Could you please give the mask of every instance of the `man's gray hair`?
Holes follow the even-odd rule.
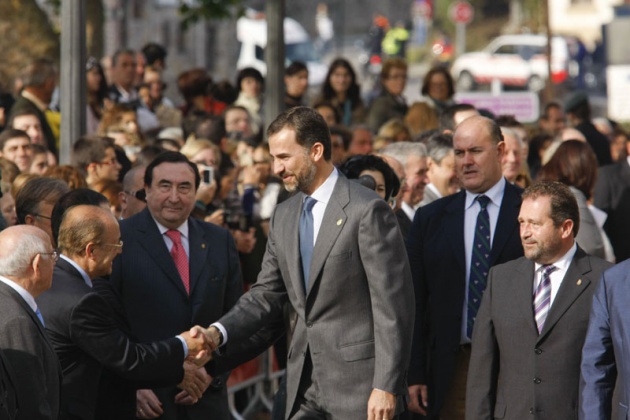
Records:
[[[439,165],[441,165],[442,160],[453,150],[453,138],[451,134],[438,133],[431,136],[426,143],[428,151],[428,155],[431,160]]]
[[[38,254],[47,253],[47,246],[46,241],[36,234],[28,233],[23,233],[10,242],[11,246],[4,250],[3,254],[0,258],[0,276],[21,277],[26,273],[34,257]]]
[[[394,143],[391,143],[381,150],[381,155],[389,156],[399,161],[401,164],[406,165],[409,156],[427,157],[427,149],[425,145],[421,143],[409,142],[398,142]]]
[[[505,136],[509,136],[514,137],[517,141],[521,150],[524,146],[524,142],[522,138],[520,133],[518,131],[508,127],[501,126],[500,129],[503,136],[505,139]]]

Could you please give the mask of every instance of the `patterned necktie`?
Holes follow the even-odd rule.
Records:
[[[40,321],[43,327],[45,327],[45,325],[43,317],[39,309],[40,308],[36,308],[36,312],[35,310],[36,315]]]
[[[304,202],[299,224],[299,241],[305,291],[306,293],[308,290],[308,285],[311,260],[314,244],[314,230],[312,210],[317,201],[311,197],[307,196]]]
[[[189,269],[188,258],[181,242],[181,233],[177,230],[167,230],[166,235],[173,241],[173,246],[171,249],[171,255],[179,273],[184,286],[187,293],[190,294],[189,273]]]
[[[558,268],[553,265],[543,265],[541,269],[542,273],[542,278],[535,291],[534,294],[533,302],[535,318],[539,335],[542,331],[551,305],[551,285],[550,274]]]
[[[471,338],[475,320],[481,301],[482,296],[486,286],[486,282],[489,269],[489,257],[491,249],[491,236],[489,215],[487,209],[490,199],[484,195],[480,195],[475,198],[481,206],[477,218],[471,260],[471,266],[469,280],[467,311],[467,336]]]

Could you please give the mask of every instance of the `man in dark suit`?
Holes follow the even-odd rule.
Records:
[[[0,420],[14,420],[17,415],[17,411],[19,404],[14,383],[15,382],[14,378],[15,374],[11,369],[9,362],[0,348]]]
[[[466,419],[524,419],[531,415],[552,419],[576,419],[578,407],[579,368],[593,294],[601,275],[611,264],[599,258],[586,254],[575,242],[580,223],[578,205],[571,190],[562,183],[543,181],[524,190],[519,218],[520,231],[525,257],[493,267],[490,271],[487,286],[475,324],[466,396]]]
[[[596,155],[600,167],[606,165],[613,163],[611,155],[609,142],[605,135],[599,132],[591,120],[591,109],[588,97],[584,92],[577,92],[568,98],[565,104],[565,112],[570,125],[583,134],[587,142],[592,148]]]
[[[630,216],[630,158],[626,158],[614,164],[600,168],[595,187],[594,194],[594,205],[598,208],[605,211],[608,216],[604,226],[604,229],[610,240],[614,251],[617,263],[630,258]],[[625,147],[627,155],[630,156],[630,141],[626,140]]]
[[[56,420],[59,415],[59,407],[61,372],[58,359],[46,336],[44,322],[34,299],[51,286],[54,265],[58,254],[52,248],[49,237],[41,229],[31,226],[12,226],[0,232],[0,346],[15,375],[12,377],[19,404],[18,420]]]
[[[488,271],[491,266],[512,260],[523,255],[518,229],[518,215],[521,190],[506,182],[502,175],[501,161],[504,145],[499,127],[490,119],[473,115],[459,124],[454,135],[454,148],[456,171],[464,189],[458,193],[438,200],[418,209],[407,242],[407,247],[416,293],[416,316],[413,345],[409,376],[410,410],[423,414],[428,410],[430,415],[444,419],[459,419],[464,417],[466,376],[470,353],[471,332]],[[484,251],[473,253],[473,248]]]
[[[195,325],[208,325],[217,320],[231,308],[243,292],[238,255],[231,235],[224,229],[189,217],[195,203],[195,194],[200,182],[198,168],[177,152],[165,152],[160,155],[145,169],[145,183],[147,208],[134,216],[121,222],[121,237],[124,243],[123,253],[115,259],[110,279],[115,290],[119,292],[133,335],[143,342],[167,339]],[[146,416],[162,414],[163,419],[187,418],[192,419],[230,419],[227,401],[226,375],[215,375],[212,384],[196,404],[191,405],[185,394],[174,387],[138,391],[138,407]]]
[[[47,322],[47,333],[60,360],[63,374],[61,417],[65,419],[95,419],[98,393],[101,399],[106,397],[99,383],[103,366],[130,380],[154,383],[158,386],[177,384],[199,398],[202,394],[195,389],[209,385],[209,379],[194,382],[196,366],[189,366],[185,377],[182,367],[186,353],[192,356],[202,347],[193,341],[187,332],[165,341],[146,345],[137,345],[131,341],[116,321],[112,308],[99,294],[93,293],[92,284],[94,278],[108,275],[111,271],[112,260],[121,252],[119,225],[110,210],[90,205],[77,205],[66,211],[60,228],[59,247],[63,253],[55,268],[52,288],[38,297],[37,302]],[[135,415],[135,386],[129,384],[126,393],[120,392],[121,398],[109,401],[128,417]]]
[[[225,345],[227,351],[273,320],[281,319],[285,305],[290,304],[297,315],[287,362],[287,418],[314,419],[349,419],[366,418],[372,420],[390,419],[404,408],[405,382],[410,346],[414,307],[409,268],[404,255],[404,244],[394,216],[386,202],[373,192],[342,177],[332,164],[330,134],[323,118],[314,110],[304,107],[295,107],[280,114],[268,129],[270,152],[274,159],[274,172],[281,177],[287,190],[297,194],[278,205],[270,223],[270,233],[262,270],[256,283],[229,313],[204,331],[212,343]]]
[[[23,90],[12,107],[9,116],[6,120],[11,120],[13,116],[26,110],[31,111],[39,120],[47,149],[57,156],[57,141],[51,128],[47,120],[45,113],[51,101],[57,82],[58,73],[55,65],[50,59],[44,58],[39,58],[34,60],[25,67],[20,74],[20,79],[23,84]]]

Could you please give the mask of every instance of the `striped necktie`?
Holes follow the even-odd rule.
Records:
[[[539,335],[542,331],[551,305],[551,285],[550,274],[558,268],[553,265],[543,265],[541,268],[542,274],[542,278],[535,291],[534,294],[533,302],[535,318]]]

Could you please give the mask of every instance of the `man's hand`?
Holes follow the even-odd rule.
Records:
[[[198,367],[192,363],[185,361],[184,364],[184,372],[185,370],[184,378],[181,383],[176,386],[186,392],[192,399],[193,404],[199,400],[212,381],[212,378],[203,367]]]
[[[141,389],[137,391],[137,409],[136,414],[137,418],[142,419],[151,419],[160,417],[163,413],[162,404],[152,390],[148,389]]]
[[[206,345],[211,352],[216,351],[219,347],[221,343],[221,334],[217,327],[211,326],[206,329],[202,327],[198,326],[193,326],[190,331],[190,335],[193,339],[200,337],[205,341]]]
[[[388,420],[393,418],[395,414],[396,402],[396,396],[388,392],[376,389],[374,388],[368,401],[368,420]]]
[[[412,385],[408,387],[409,396],[409,400],[408,409],[413,412],[419,414],[427,416],[428,398],[428,390],[426,385]]]
[[[203,335],[199,335],[193,338],[190,333],[190,331],[185,331],[179,335],[184,338],[188,347],[188,360],[198,366],[202,366],[212,359],[212,349],[207,343],[205,338]]]
[[[223,209],[219,209],[217,210],[216,210],[212,213],[204,218],[204,221],[220,226],[224,226],[224,211]]]

